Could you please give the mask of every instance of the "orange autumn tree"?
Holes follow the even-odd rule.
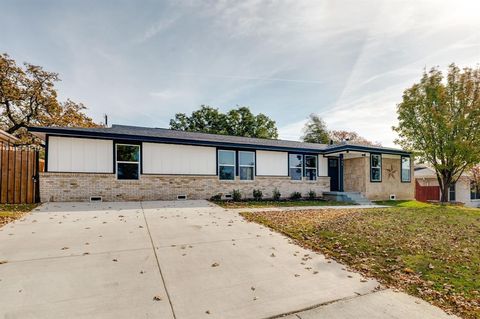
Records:
[[[381,143],[377,142],[373,142],[361,136],[357,133],[353,131],[337,130],[330,130],[329,133],[330,139],[336,144],[340,143],[344,141],[347,141],[353,144],[371,146],[381,146]]]
[[[87,109],[83,104],[74,102],[68,99],[67,101],[59,101],[56,90],[54,86],[56,82],[60,81],[58,74],[46,71],[41,67],[26,63],[22,67],[18,66],[14,60],[4,53],[0,55],[0,128],[5,131],[20,138],[22,143],[26,144],[34,141],[33,137],[28,134],[26,128],[33,125],[46,126],[91,127],[96,127],[100,126],[83,112]]]

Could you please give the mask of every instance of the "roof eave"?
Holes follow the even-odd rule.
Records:
[[[368,153],[378,153],[385,154],[398,155],[411,156],[411,152],[409,152],[402,150],[387,149],[378,147],[365,146],[357,145],[341,145],[337,146],[334,146],[327,149],[322,153],[326,155],[334,153],[350,151],[356,151]]]
[[[104,139],[109,139],[129,141],[154,142],[161,143],[177,144],[190,145],[239,148],[244,149],[270,150],[290,152],[297,152],[308,153],[323,154],[324,150],[320,149],[303,148],[285,147],[279,146],[244,143],[227,142],[198,140],[148,136],[142,135],[123,134],[106,132],[99,132],[83,131],[53,128],[43,127],[29,127],[28,130],[33,133],[42,133],[46,135],[52,135],[74,137],[84,137]]]

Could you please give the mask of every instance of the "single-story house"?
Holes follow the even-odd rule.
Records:
[[[45,170],[40,177],[41,201],[85,201],[99,199],[107,201],[128,200],[150,200],[207,199],[218,194],[228,198],[234,189],[239,189],[244,197],[252,197],[253,189],[260,189],[266,197],[271,197],[275,188],[284,197],[288,197],[294,192],[301,192],[305,197],[311,189],[318,195],[360,193],[370,200],[399,199],[414,199],[414,189],[411,153],[398,149],[355,145],[346,143],[338,145],[315,144],[292,141],[241,137],[180,131],[166,129],[115,125],[110,127],[98,128],[31,127],[29,131],[44,140],[46,161]]]
[[[448,197],[449,201],[462,203],[469,207],[480,207],[480,186],[472,180],[468,174],[463,173],[456,183],[449,188]],[[435,170],[425,165],[416,165],[414,169],[414,174],[416,186],[416,199],[424,201],[425,197],[424,193],[428,193],[427,200],[438,201],[440,200],[441,193]]]

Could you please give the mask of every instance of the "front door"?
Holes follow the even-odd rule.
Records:
[[[339,160],[336,158],[329,158],[328,161],[328,175],[330,178],[330,190],[333,191],[339,191]]]

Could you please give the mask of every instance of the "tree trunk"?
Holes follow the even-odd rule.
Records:
[[[450,182],[449,182],[445,180],[440,184],[441,196],[440,202],[444,203],[448,202],[449,192],[449,190]]]

